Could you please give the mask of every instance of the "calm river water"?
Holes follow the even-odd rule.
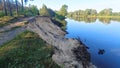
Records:
[[[65,20],[69,23],[67,23],[67,30],[68,34],[65,36],[71,38],[76,38],[80,37],[80,38],[84,44],[86,44],[89,48],[88,50],[91,54],[91,59],[92,63],[96,65],[99,68],[120,68],[120,21],[112,20],[107,20],[97,19],[93,20],[91,19],[83,21],[84,20],[80,21],[81,20],[77,21],[71,19],[67,19]],[[99,54],[100,50],[104,50],[103,54]]]

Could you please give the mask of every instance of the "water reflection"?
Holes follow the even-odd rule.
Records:
[[[73,18],[69,18],[79,22],[84,21],[86,23],[94,23],[97,19],[101,22],[105,24],[110,24],[112,22],[110,21],[115,21],[120,22],[120,18],[105,18],[101,17],[103,18],[90,17],[86,18],[88,17],[75,17]]]
[[[99,68],[120,68],[120,19],[118,18],[114,19],[108,18],[98,18],[100,19],[90,18],[87,19],[83,18],[76,18],[76,20],[79,19],[79,22],[74,20],[68,19],[65,20],[69,23],[67,23],[67,32],[70,33],[66,35],[66,37],[75,38],[77,38],[79,36],[83,43],[83,44],[88,45],[86,46],[90,48],[88,50],[91,54],[91,59],[92,63],[96,65]],[[108,25],[105,24],[110,24]],[[96,22],[93,22],[94,21]],[[88,24],[89,23],[91,24]]]
[[[95,22],[97,18],[92,18],[80,17],[73,17],[75,18],[70,18],[72,19],[79,22],[84,21],[86,23],[91,23]]]
[[[105,24],[110,24],[111,22],[111,18],[99,18],[99,21]]]

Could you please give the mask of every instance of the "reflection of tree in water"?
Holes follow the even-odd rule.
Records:
[[[83,21],[87,23],[94,23],[96,20],[96,18],[92,18],[82,17],[74,17],[70,19],[73,19],[80,22]]]
[[[110,18],[98,18],[99,20],[100,21],[105,24],[110,24],[112,19]]]
[[[117,21],[120,22],[120,18],[112,18],[113,21]]]
[[[71,17],[71,19],[72,19],[79,22],[84,21],[86,23],[94,23],[97,19],[97,17]],[[116,21],[120,22],[120,18],[98,18],[101,23],[106,24],[110,24],[111,22],[112,21]]]

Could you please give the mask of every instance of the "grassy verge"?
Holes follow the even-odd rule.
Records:
[[[1,46],[0,47],[0,67],[3,68],[61,68],[58,65],[53,62],[51,58],[51,53],[52,55],[53,50],[51,46],[46,46],[45,42],[41,39],[39,38],[37,34],[27,31],[24,32],[20,34],[12,40],[8,42]]]
[[[17,21],[18,18],[17,17],[5,16],[3,17],[1,17],[0,20],[0,27],[7,25],[16,21]]]

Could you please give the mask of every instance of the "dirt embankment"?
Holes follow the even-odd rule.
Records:
[[[37,16],[38,17],[33,17],[26,19],[23,20],[27,22],[28,22],[25,26],[21,25],[21,22],[17,22],[11,25],[4,26],[4,27],[0,29],[1,33],[0,31],[0,45],[6,42],[11,40],[12,39],[18,34],[24,31],[25,30],[33,31],[33,32],[37,33],[40,37],[41,38],[47,43],[53,46],[54,48],[54,53],[52,57],[53,60],[59,65],[64,67],[65,68],[96,68],[90,61],[90,56],[89,52],[88,52],[86,47],[79,41],[76,39],[69,38],[65,38],[64,35],[67,33],[62,30],[61,29],[59,26],[55,25],[55,22],[51,21],[51,19],[47,17],[43,17]],[[22,27],[14,29],[15,30],[10,30],[11,29],[14,27],[19,26],[17,25],[23,26]],[[8,31],[9,29],[10,31]]]
[[[41,38],[49,44],[53,46],[54,48],[54,53],[52,57],[53,59],[57,64],[66,68],[96,68],[90,61],[90,56],[89,52],[88,52],[86,47],[79,41],[76,39],[69,38],[65,38],[64,36],[66,33],[60,29],[60,27],[54,24],[50,19],[51,18],[45,17],[38,17],[40,16],[36,17],[28,21],[28,24],[26,25],[26,29],[34,32],[38,34],[40,37]]]

